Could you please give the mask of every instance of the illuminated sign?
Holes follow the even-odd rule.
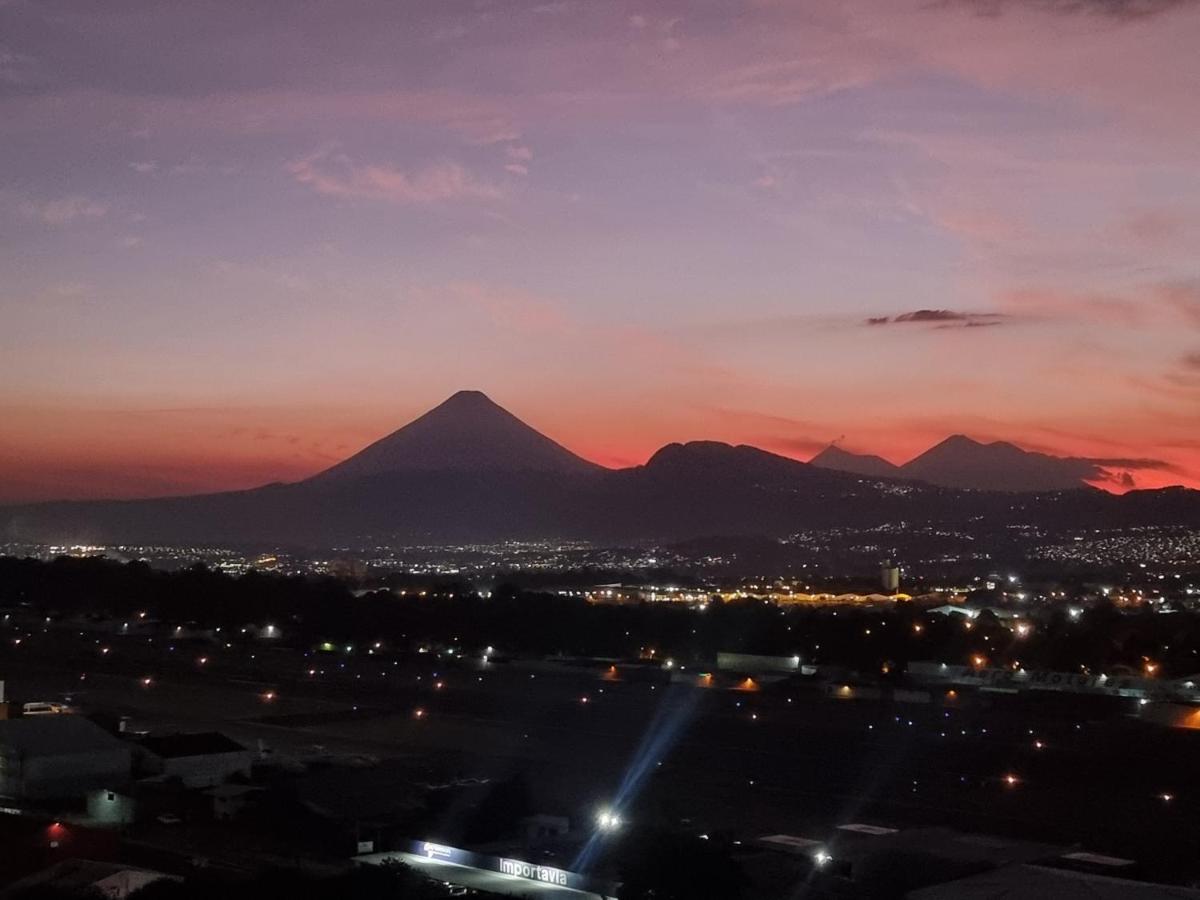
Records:
[[[499,860],[499,871],[504,874],[516,876],[537,881],[564,886],[568,885],[568,872],[559,869],[533,864],[518,860],[503,858]]]
[[[517,859],[491,856],[431,841],[411,841],[408,846],[408,853],[426,860],[497,873],[540,883],[610,896],[614,893],[614,885],[594,880],[591,876],[549,866]],[[364,862],[377,862],[368,856],[364,856],[359,859]],[[386,858],[386,854],[375,854],[379,859]]]
[[[431,859],[440,859],[448,861],[455,861],[456,857],[460,856],[464,852],[454,848],[443,845],[430,842],[421,842],[420,849],[421,855]]]

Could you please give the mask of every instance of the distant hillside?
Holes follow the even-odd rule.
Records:
[[[953,435],[903,465],[897,466],[878,456],[854,454],[832,445],[828,447],[810,461],[812,465],[871,477],[909,479],[949,488],[973,490],[1016,492],[1035,492],[1069,490],[1088,487],[1090,482],[1103,480],[1106,474],[1101,466],[1088,459],[1058,457],[1024,450],[1008,442],[981,443],[963,435]]]
[[[1064,490],[1080,487],[1101,474],[1098,466],[1086,460],[1056,457],[1024,450],[1008,442],[981,443],[963,435],[953,435],[900,467],[903,476],[942,486],[968,489],[1025,492]]]
[[[877,455],[855,454],[831,444],[810,460],[810,464],[824,468],[853,473],[869,477],[877,477],[890,478],[903,477],[900,467]]]

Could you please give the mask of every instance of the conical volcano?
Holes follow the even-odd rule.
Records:
[[[1088,481],[1102,477],[1104,473],[1095,461],[1080,458],[1056,457],[1042,453],[1024,450],[1008,442],[983,443],[960,434],[950,436],[901,467],[902,476],[949,488],[1019,492],[1056,491],[1085,487]]]
[[[411,422],[316,476],[312,480],[328,481],[397,472],[428,471],[490,472],[534,472],[572,474],[596,470],[601,467],[578,456],[526,424],[480,392],[463,390],[456,393],[439,405]]]

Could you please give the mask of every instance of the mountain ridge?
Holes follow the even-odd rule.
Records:
[[[1200,522],[1200,491],[1131,492],[1122,497],[1072,484],[1032,494],[946,487],[905,477],[868,477],[798,460],[744,444],[705,441],[665,444],[641,466],[610,470],[580,458],[477,392],[461,393],[338,464],[306,480],[239,491],[150,500],[60,502],[0,508],[0,539],[55,544],[148,543],[293,543],[305,546],[339,546],[348,541],[423,543],[557,538],[620,542],[725,535],[786,535],[821,528],[873,528],[900,523],[966,527],[972,522],[1162,524]],[[916,459],[966,453],[965,472],[980,459],[1008,458],[1039,464],[1056,458],[953,436]]]

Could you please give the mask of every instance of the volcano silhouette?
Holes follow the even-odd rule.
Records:
[[[569,475],[598,470],[599,466],[578,456],[523,422],[479,391],[463,390],[454,394],[442,403],[406,425],[373,443],[349,458],[314,476],[313,481],[325,481],[408,471],[511,472],[537,472]]]

